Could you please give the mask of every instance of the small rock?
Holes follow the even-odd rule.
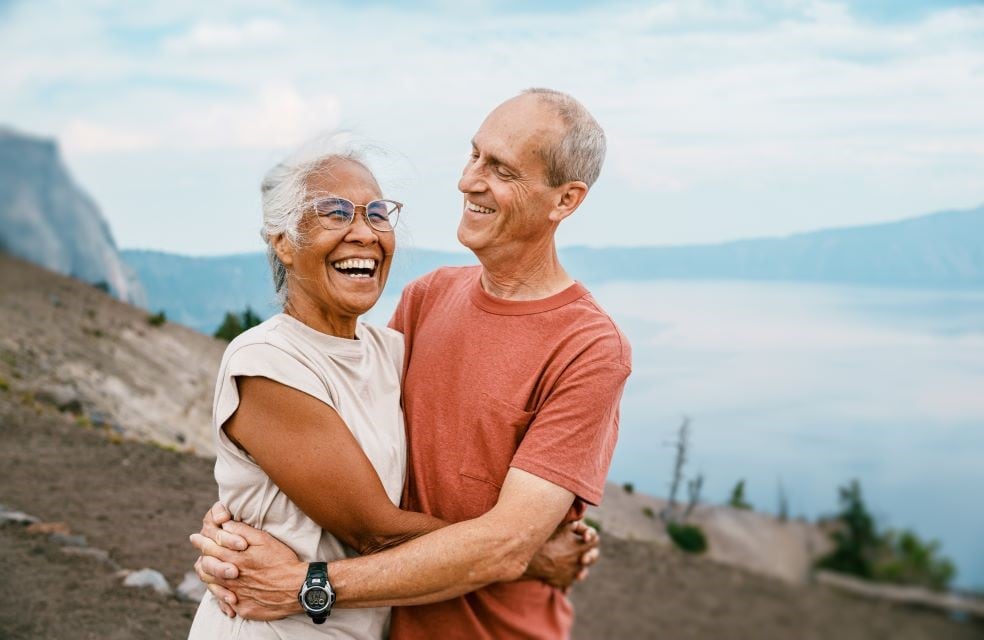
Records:
[[[204,596],[206,589],[205,583],[201,582],[196,573],[192,572],[187,572],[182,581],[176,590],[176,597],[180,600],[188,602],[200,602]]]
[[[112,421],[111,417],[106,413],[99,411],[93,411],[89,414],[89,418],[93,425],[99,427],[107,427],[111,425]]]
[[[149,568],[145,568],[138,571],[135,571],[126,576],[123,582],[124,586],[139,587],[151,587],[158,593],[164,595],[171,595],[172,591],[166,579],[160,572]]]
[[[83,535],[68,535],[60,533],[53,533],[48,537],[52,541],[63,546],[74,547],[87,547],[87,538]]]
[[[71,531],[67,523],[63,522],[36,522],[28,526],[26,530],[28,533],[39,534],[61,534],[66,536],[71,535]]]
[[[75,390],[70,386],[62,384],[54,384],[43,387],[35,393],[35,399],[40,402],[58,408],[59,411],[77,413],[81,412],[82,408],[81,403]]]
[[[0,525],[9,523],[23,525],[32,525],[40,523],[40,519],[34,516],[15,510],[8,510],[4,508],[0,508]]]
[[[92,548],[83,548],[75,546],[68,546],[61,549],[63,554],[76,556],[87,557],[102,563],[114,570],[118,570],[119,566],[109,555],[108,551],[102,549]]]

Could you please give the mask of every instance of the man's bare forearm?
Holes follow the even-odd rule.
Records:
[[[425,604],[448,599],[473,591],[494,582],[513,580],[521,577],[534,551],[543,542],[529,532],[518,531],[489,517],[450,525],[423,538],[413,540],[399,547],[368,556],[329,563],[329,578],[337,597],[336,606],[348,608]]]

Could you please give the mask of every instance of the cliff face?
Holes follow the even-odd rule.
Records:
[[[38,264],[48,269],[92,283],[105,282],[116,297],[140,306],[146,303],[145,295],[133,271],[122,261],[108,226],[94,202],[75,184],[62,163],[55,141],[20,134],[7,129],[0,129],[0,250]]]

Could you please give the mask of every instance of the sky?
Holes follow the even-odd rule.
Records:
[[[434,0],[430,2],[263,2],[0,0],[0,125],[59,140],[67,168],[81,187],[99,204],[120,247],[156,249],[192,255],[216,255],[260,250],[258,185],[265,171],[309,138],[341,128],[373,141],[388,153],[376,167],[387,196],[406,203],[399,242],[427,248],[459,250],[454,234],[463,199],[455,188],[475,131],[493,106],[530,86],[545,86],[569,92],[587,107],[606,130],[609,151],[601,177],[578,212],[560,226],[558,244],[604,246],[672,245],[715,242],[881,222],[984,203],[984,1],[917,2],[913,0],[721,2],[706,0],[638,2]]]

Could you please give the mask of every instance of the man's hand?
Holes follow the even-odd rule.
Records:
[[[587,577],[590,566],[596,562],[600,554],[599,548],[600,540],[596,530],[580,520],[559,526],[551,537],[538,551],[527,568],[526,577],[537,578],[566,592],[573,582],[582,580]]]
[[[192,534],[190,542],[204,554],[195,564],[197,574],[217,599],[224,612],[236,614],[248,619],[259,620],[279,619],[302,611],[296,596],[306,575],[307,567],[290,548],[269,534],[241,523],[228,520],[227,511],[217,503],[203,520],[202,533]],[[221,528],[215,525],[222,520]]]

